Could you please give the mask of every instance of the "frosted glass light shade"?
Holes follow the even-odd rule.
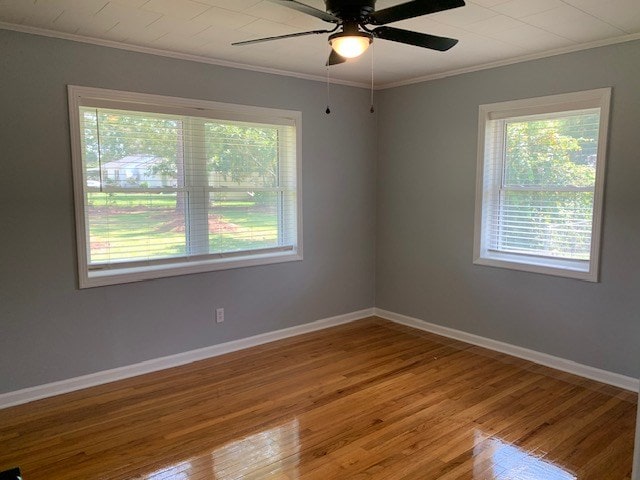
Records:
[[[371,39],[369,36],[361,35],[346,35],[344,36],[337,36],[329,40],[331,47],[332,45],[333,50],[341,56],[347,58],[354,58],[359,56],[365,52],[371,43]]]

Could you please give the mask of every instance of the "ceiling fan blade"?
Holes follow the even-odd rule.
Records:
[[[331,30],[313,30],[315,31],[310,31],[290,34],[278,36],[268,37],[238,42],[232,43],[233,46],[246,45],[265,42],[275,40],[304,36],[309,35],[327,33],[331,33]]]
[[[450,38],[437,36],[411,31],[390,27],[383,26],[377,28],[372,31],[374,37],[392,41],[416,46],[440,51],[444,51],[448,50],[457,44],[459,40]]]
[[[330,66],[343,63],[347,61],[348,60],[344,57],[343,57],[336,52],[332,49],[329,57],[327,61],[326,66]]]
[[[414,0],[374,12],[369,17],[369,23],[376,25],[385,25],[389,23],[456,8],[465,6],[465,0]]]
[[[330,23],[339,23],[340,19],[329,13],[315,8],[295,0],[267,0],[269,1],[298,11],[315,17]]]

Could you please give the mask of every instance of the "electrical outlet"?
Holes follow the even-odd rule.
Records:
[[[216,318],[215,316],[216,323],[220,323],[224,322],[224,308],[217,308],[215,312],[216,314]]]

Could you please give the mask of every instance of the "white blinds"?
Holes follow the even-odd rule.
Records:
[[[218,116],[199,110],[190,115],[188,109],[157,108],[124,104],[114,106],[103,101],[80,105],[79,114],[83,177],[85,231],[88,268],[95,270],[211,257],[256,254],[295,249],[297,237],[297,191],[296,124],[290,119],[271,116],[262,121],[244,114],[223,114]]]
[[[581,261],[590,260],[600,116],[599,108],[533,116],[491,119],[486,122],[484,159],[483,224],[484,247],[490,251]]]

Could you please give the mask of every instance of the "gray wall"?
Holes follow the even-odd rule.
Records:
[[[165,356],[373,306],[378,307],[628,375],[640,376],[636,355],[640,329],[640,187],[640,42],[635,42],[544,59],[380,92],[377,119],[368,112],[368,91],[345,87],[332,87],[332,116],[324,115],[325,87],[321,83],[200,64],[0,30],[0,369],[0,393]],[[303,111],[303,200],[305,260],[300,262],[183,276],[80,291],[77,287],[71,169],[66,94],[67,83]],[[595,88],[614,86],[605,202],[601,282],[594,283],[472,265],[472,252],[478,104]],[[221,325],[213,324],[213,308],[224,306],[227,320]]]
[[[377,214],[376,306],[381,308],[638,378],[639,374],[638,353],[640,333],[640,41],[563,55],[384,91],[380,101]],[[482,266],[472,265],[477,139],[478,105],[488,103],[583,90],[613,86],[613,98],[605,197],[600,284]]]
[[[325,87],[322,83],[213,66],[0,30],[0,393],[130,364],[374,306],[375,156],[375,117],[368,112],[368,91],[359,88],[332,87],[332,115],[325,115]],[[303,111],[303,171],[304,261],[192,275],[115,286],[78,290],[77,283],[70,149],[66,85],[73,84]],[[221,326],[213,323],[214,307],[225,307],[226,321]]]

